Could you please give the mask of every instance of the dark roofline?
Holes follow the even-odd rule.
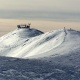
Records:
[[[22,25],[17,25],[18,28],[30,28],[30,24],[26,25],[27,24],[20,24]]]

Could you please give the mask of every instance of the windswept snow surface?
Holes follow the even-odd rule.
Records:
[[[54,30],[50,32],[48,32],[44,34],[43,33],[43,32],[32,29],[31,30],[23,29],[19,29],[18,31],[18,29],[0,38],[0,56],[16,57],[21,58],[35,58],[50,57],[50,56],[54,57],[58,56],[65,55],[75,52],[76,54],[77,50],[79,53],[80,45],[80,33],[79,31],[71,30],[63,30],[65,29]]]
[[[40,31],[35,29],[21,28],[23,29],[17,29],[11,32],[6,35],[2,36],[0,39],[0,56],[8,56],[8,53],[11,52],[12,54],[12,51],[16,50],[19,46],[24,44],[26,41],[30,40],[30,38],[43,34],[44,33]],[[13,53],[12,55],[14,55]],[[12,57],[12,56],[11,55],[11,57]]]
[[[74,68],[71,64],[71,66],[68,65],[64,66],[66,65],[61,65],[53,63],[53,64],[50,62],[45,62],[41,60],[23,59],[12,58],[6,57],[0,57],[0,80],[80,80],[80,67],[74,66]]]
[[[40,31],[35,29],[18,29],[0,38],[0,80],[80,80],[80,31],[70,30],[63,30],[65,29],[56,30],[42,34],[44,33]],[[16,58],[11,58],[13,57],[18,57]],[[3,57],[3,56],[7,56],[8,57]],[[20,59],[23,58],[25,59]],[[30,59],[27,59],[28,58]]]

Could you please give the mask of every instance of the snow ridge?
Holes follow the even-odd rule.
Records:
[[[18,29],[0,38],[0,44],[1,42],[0,49],[0,56],[16,57],[21,58],[39,58],[53,56],[53,57],[57,56],[64,55],[71,53],[73,50],[74,48],[76,52],[77,51],[78,51],[79,47],[80,48],[79,44],[80,46],[80,33],[79,31],[71,30],[63,30],[65,29],[54,30],[50,32],[48,32],[44,34],[42,34],[44,33],[40,31],[35,29]]]

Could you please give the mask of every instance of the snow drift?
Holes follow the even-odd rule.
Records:
[[[44,33],[40,31],[35,29],[18,29],[0,38],[0,56],[16,57],[21,58],[37,58],[50,57],[54,57],[64,55],[70,54],[74,52],[77,53],[75,52],[79,52],[80,46],[80,32],[78,31],[72,30],[66,29],[68,30],[61,29],[57,30],[53,30],[53,31],[42,34]]]

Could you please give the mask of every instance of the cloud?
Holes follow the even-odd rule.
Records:
[[[80,5],[80,0],[0,0],[1,1],[0,4],[0,18],[43,18],[47,19],[47,18],[51,19],[66,20],[73,20],[71,19],[75,20],[74,19],[78,21],[80,17],[80,9],[79,11]]]
[[[80,12],[79,7],[80,9],[80,0],[10,0],[4,1],[6,0],[0,0],[1,1],[0,5],[0,9],[3,9],[8,10],[6,9],[13,10],[11,9],[18,10],[22,10],[20,9],[25,10],[40,10],[53,11],[60,11],[58,12],[63,11],[63,12],[66,11],[64,12],[70,11],[77,12],[75,11]]]
[[[68,13],[64,12],[55,12],[41,11],[32,11],[18,10],[19,11],[15,10],[17,11],[13,10],[9,10],[7,11],[0,11],[0,18],[5,18],[10,19],[8,18],[13,19],[40,19],[49,20],[62,21],[74,21],[79,22],[80,20],[80,14],[79,13],[75,13],[67,12]]]

